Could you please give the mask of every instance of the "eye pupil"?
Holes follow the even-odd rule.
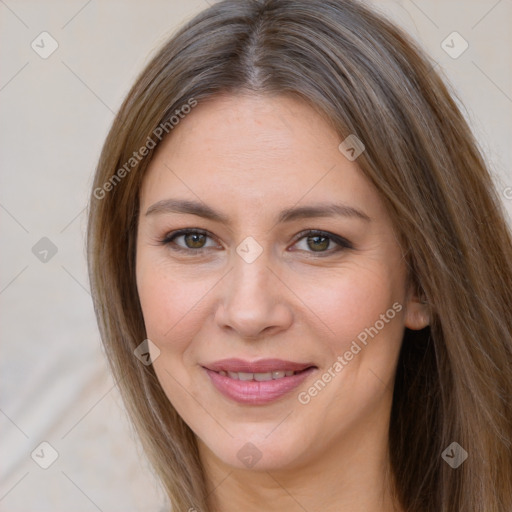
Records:
[[[311,236],[313,237],[308,237],[308,245],[313,251],[317,251],[318,249],[321,251],[327,249],[329,245],[329,239],[328,237],[318,236]],[[311,243],[312,239],[314,241],[312,245]]]
[[[189,248],[201,248],[204,246],[205,240],[205,235],[198,233],[191,233],[184,236],[186,244]]]

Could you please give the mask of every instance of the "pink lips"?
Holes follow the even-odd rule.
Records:
[[[260,405],[274,401],[288,393],[300,385],[316,368],[312,363],[300,363],[276,359],[264,359],[252,362],[236,359],[224,359],[203,366],[217,390],[227,397],[239,403],[254,405]],[[294,375],[266,381],[244,380],[239,380],[220,374],[220,372],[228,372],[259,373],[295,371]]]

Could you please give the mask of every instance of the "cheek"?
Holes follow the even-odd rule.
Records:
[[[318,353],[322,354],[323,370],[316,381],[302,391],[298,401],[308,406],[305,410],[314,419],[322,409],[325,425],[330,425],[330,433],[335,436],[363,416],[374,414],[387,401],[383,397],[388,391],[387,384],[392,381],[403,336],[403,276],[387,267],[368,264],[363,267],[345,268],[343,272],[333,276],[330,282],[324,282],[323,293],[312,294],[304,287],[303,293],[309,293],[307,302],[329,328],[329,333],[317,340]]]
[[[148,261],[141,257],[137,264],[137,286],[148,338],[155,342],[161,350],[179,352],[185,350],[195,331],[200,329],[201,323],[200,318],[204,313],[209,291],[214,284],[205,279],[190,279],[180,276],[180,272],[168,268],[160,262]]]
[[[402,277],[400,273],[391,271],[386,265],[368,265],[363,266],[348,265],[341,270],[334,270],[322,277],[317,275],[314,281],[304,280],[296,290],[310,311],[308,315],[312,317],[317,316],[326,329],[326,340],[329,340],[331,356],[342,353],[351,343],[359,335],[377,323],[381,327],[380,317],[391,309],[385,320],[392,316],[393,322],[386,322],[384,331],[395,337],[400,337],[401,326],[400,322],[395,320],[401,315],[392,306],[396,303],[400,304],[403,299],[402,288]]]

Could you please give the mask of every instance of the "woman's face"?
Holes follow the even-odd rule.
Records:
[[[155,372],[170,402],[198,437],[201,450],[225,464],[241,468],[273,469],[299,467],[322,455],[366,439],[369,445],[385,440],[391,402],[393,378],[405,325],[415,330],[427,324],[424,313],[406,283],[406,268],[389,218],[379,195],[352,160],[337,148],[342,141],[333,130],[309,105],[288,97],[241,95],[217,98],[197,106],[159,147],[142,186],[137,244],[137,284],[148,337],[158,349],[152,352]]]

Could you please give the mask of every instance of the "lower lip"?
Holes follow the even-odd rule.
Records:
[[[312,367],[288,377],[266,381],[245,381],[233,379],[228,376],[223,376],[218,373],[206,368],[205,369],[215,387],[225,396],[239,403],[254,405],[260,405],[269,403],[274,401],[289,393],[300,385],[317,368]]]

